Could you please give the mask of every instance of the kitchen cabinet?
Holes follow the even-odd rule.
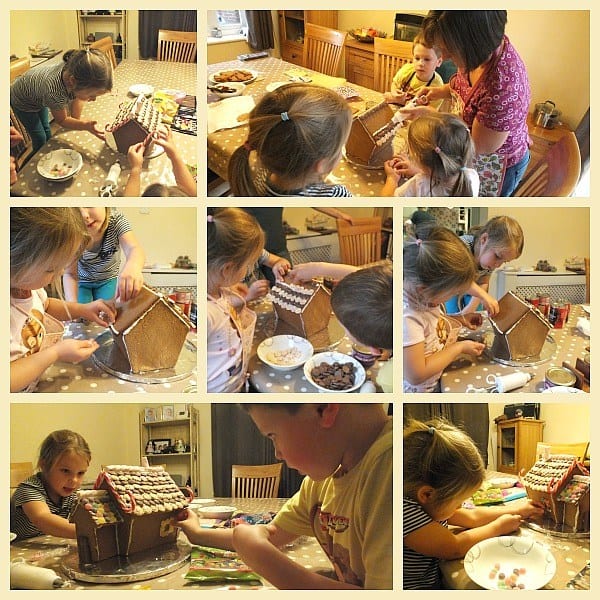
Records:
[[[280,42],[280,53],[283,60],[303,67],[303,56],[304,24],[307,22],[332,28],[337,28],[337,11],[331,10],[322,11],[316,10],[278,10]]]
[[[189,485],[196,495],[199,485],[198,458],[198,412],[192,405],[169,404],[160,406],[153,406],[145,408],[140,411],[140,463],[146,457],[150,466],[162,465],[173,478],[178,485]],[[188,416],[179,416],[177,409],[183,414]],[[183,446],[177,445],[178,441],[182,442]]]
[[[497,425],[497,471],[510,474],[517,475],[523,470],[528,471],[535,462],[537,443],[542,441],[543,435],[543,429],[545,422],[540,420],[523,418],[517,418],[500,421]]]

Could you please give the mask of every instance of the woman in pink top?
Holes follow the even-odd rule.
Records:
[[[477,154],[498,154],[503,157],[506,167],[500,196],[511,196],[524,174],[529,161],[529,141],[527,121],[531,92],[524,63],[504,33],[507,20],[507,10],[491,11],[467,10],[463,11],[443,10],[429,12],[423,23],[423,34],[428,44],[440,47],[444,58],[453,59],[459,70],[446,86],[419,90],[421,95],[426,95],[429,101],[452,97],[459,104],[461,116],[471,130]],[[420,109],[413,110],[415,118]]]

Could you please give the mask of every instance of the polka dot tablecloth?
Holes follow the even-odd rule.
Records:
[[[574,305],[571,309],[568,321],[562,329],[551,329],[550,334],[556,343],[556,351],[554,357],[544,363],[529,367],[517,367],[509,366],[493,361],[486,350],[482,356],[475,358],[463,354],[445,370],[441,379],[441,392],[457,393],[466,391],[468,384],[477,388],[483,388],[491,385],[486,382],[487,375],[501,376],[520,371],[529,373],[534,377],[525,385],[514,392],[542,392],[544,388],[546,370],[551,367],[560,366],[565,362],[575,367],[577,357],[582,359],[589,351],[590,339],[576,328],[577,318],[587,316],[581,305]],[[491,328],[488,322],[487,327]]]
[[[18,181],[11,187],[11,191],[26,196],[73,196],[77,197],[98,196],[111,166],[118,160],[122,167],[117,195],[121,195],[129,175],[129,168],[126,155],[112,151],[105,143],[88,132],[63,129],[59,127],[57,132],[29,161],[19,173]],[[113,121],[122,103],[134,99],[128,92],[132,85],[143,83],[153,86],[155,90],[173,89],[183,91],[190,95],[197,95],[197,81],[196,64],[133,60],[123,60],[115,69],[113,90],[86,104],[81,118],[96,120],[100,128]],[[63,182],[46,181],[37,171],[38,160],[52,151],[66,148],[74,149],[83,156],[83,167],[75,176]],[[170,161],[163,152],[144,161],[141,177],[141,192],[151,183],[176,184]],[[173,138],[183,159],[187,164],[196,167],[198,159],[197,137],[173,131]]]
[[[119,590],[123,589],[144,590],[179,590],[186,589],[194,591],[220,589],[224,590],[243,589],[254,589],[263,590],[272,589],[271,585],[265,581],[263,587],[253,586],[202,583],[194,584],[183,578],[189,569],[189,561],[183,566],[168,574],[144,581],[114,584],[84,582],[67,579],[67,589],[75,590],[96,589],[108,589]],[[66,577],[62,564],[67,556],[77,555],[76,541],[47,535],[34,538],[11,543],[10,548],[10,560],[24,560],[36,566],[53,569],[59,576]],[[315,539],[302,536],[283,549],[284,554],[305,568],[317,572],[332,573],[332,565]],[[277,512],[285,502],[285,499],[241,499],[224,498],[215,500],[220,505],[232,505],[242,512],[253,514],[272,511]],[[185,540],[185,536],[180,532],[180,540]]]
[[[177,392],[192,392],[197,390],[197,372],[195,368],[190,376],[176,381],[150,384],[138,383],[125,380],[108,373],[99,367],[91,357],[77,364],[63,363],[57,362],[46,370],[41,377],[35,392],[40,393],[79,393],[83,392],[102,393],[154,393]],[[106,330],[96,324],[69,323],[66,327],[64,337],[71,337],[75,339],[94,339]],[[189,333],[187,339],[196,345],[196,333]]]
[[[251,69],[258,72],[256,80],[246,85],[245,95],[253,96],[255,103],[268,91],[267,86],[274,83],[291,81],[286,72],[293,70],[313,74],[309,69],[299,69],[296,65],[274,58],[265,58],[246,63],[237,60],[209,65],[208,70],[209,75],[221,70],[234,69]],[[343,159],[329,177],[330,182],[345,185],[354,196],[379,196],[385,180],[384,169],[367,169],[354,166]],[[207,164],[210,169],[226,180],[228,162],[235,149],[247,140],[248,128],[246,124],[235,128],[218,131],[208,135],[208,147]],[[354,84],[347,84],[360,93],[360,98],[349,102],[354,112],[358,112],[375,105],[383,100],[383,94]],[[314,82],[331,87],[341,84],[345,80],[337,78],[329,78],[329,85],[325,76],[317,73],[314,77]],[[208,103],[219,100],[214,93],[207,92]]]

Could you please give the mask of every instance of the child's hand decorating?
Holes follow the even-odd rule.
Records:
[[[98,349],[99,345],[95,340],[78,340],[70,338],[72,339],[64,339],[57,343],[54,347],[57,353],[58,359],[60,361],[76,364],[88,358]]]
[[[518,515],[505,514],[500,516],[492,522],[492,524],[496,530],[496,536],[506,535],[515,531],[519,528],[521,521],[521,517],[522,516]]]
[[[165,126],[165,127],[160,129],[158,136],[155,140],[157,144],[164,148],[166,154],[170,158],[177,154],[177,148],[174,142],[172,135],[171,129]]]
[[[471,340],[462,340],[456,343],[461,345],[461,353],[463,353],[472,356],[480,356],[485,348],[485,344]]]
[[[529,518],[542,516],[544,514],[545,510],[542,504],[528,499],[520,505],[515,507],[518,512],[519,516],[523,519],[529,519]]]
[[[127,156],[129,165],[132,170],[137,169],[141,170],[143,164],[144,158],[144,154],[146,147],[144,142],[140,142],[129,147]]]
[[[105,131],[97,126],[97,121],[93,120],[85,122],[86,126],[86,130],[91,133],[99,139],[103,141],[105,140]]]
[[[125,302],[136,296],[140,291],[143,285],[143,278],[142,273],[134,269],[129,269],[126,265],[119,276],[117,287],[117,292],[116,296],[120,301]]]
[[[89,303],[84,304],[80,304],[79,315],[86,320],[91,321],[99,325],[106,327],[113,323],[116,317],[116,310],[113,302],[99,299]]]
[[[248,291],[246,297],[246,303],[264,296],[269,292],[270,286],[269,281],[265,279],[260,279],[255,281],[248,287]]]
[[[285,259],[281,259],[273,264],[271,268],[274,274],[277,281],[282,281],[285,276],[291,269],[291,264]]]
[[[465,326],[471,330],[474,330],[480,327],[483,323],[483,316],[479,313],[467,313],[462,315],[460,319]]]

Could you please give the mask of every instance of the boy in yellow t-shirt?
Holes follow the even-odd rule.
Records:
[[[279,589],[392,589],[393,525],[392,492],[392,419],[386,415],[382,404],[243,404],[258,429],[274,443],[276,457],[306,475],[298,492],[290,498],[269,525],[239,525],[232,529],[202,529],[196,516],[190,510],[186,519],[179,523],[191,543],[235,550],[248,566]],[[291,559],[279,549],[303,534],[316,537],[335,568],[336,579],[308,570]]]

